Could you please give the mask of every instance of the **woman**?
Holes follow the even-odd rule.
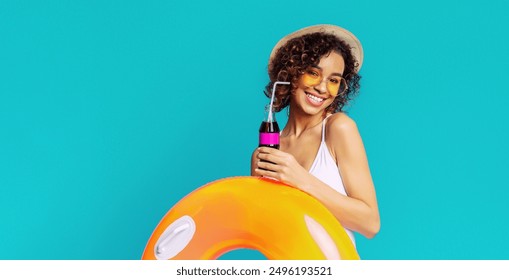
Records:
[[[374,237],[379,231],[380,221],[375,191],[361,137],[354,121],[341,110],[359,89],[360,77],[357,73],[361,66],[363,57],[361,45],[353,34],[337,26],[329,25],[318,25],[299,30],[283,38],[274,48],[270,58],[268,70],[271,82],[267,86],[266,94],[270,97],[269,90],[276,81],[288,81],[292,83],[288,86],[279,86],[275,94],[274,109],[277,113],[287,106],[289,108],[287,124],[280,134],[280,150],[264,147],[257,148],[252,155],[251,175],[272,177],[308,193],[323,203],[345,228],[353,243],[355,242],[352,230],[370,238]]]

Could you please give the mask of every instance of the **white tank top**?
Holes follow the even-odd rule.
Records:
[[[316,157],[309,171],[309,173],[313,175],[324,183],[331,187],[335,190],[342,194],[347,196],[347,194],[337,165],[329,150],[325,141],[325,127],[327,116],[322,123],[322,130],[321,143],[318,150]],[[355,240],[353,232],[345,227],[345,230],[355,247]]]

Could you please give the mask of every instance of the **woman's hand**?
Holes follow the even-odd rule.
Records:
[[[255,175],[264,176],[274,178],[284,183],[298,188],[304,185],[309,181],[310,175],[296,160],[293,155],[273,148],[263,147],[257,148],[256,158],[259,160],[256,162]]]

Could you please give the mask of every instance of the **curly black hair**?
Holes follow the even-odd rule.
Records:
[[[321,58],[332,52],[336,52],[343,57],[345,64],[343,76],[346,80],[348,87],[346,91],[336,97],[330,106],[326,108],[326,113],[332,113],[342,111],[346,104],[359,92],[361,76],[357,74],[356,70],[358,63],[352,54],[350,45],[334,35],[322,32],[306,34],[290,40],[280,48],[276,52],[268,67],[268,72],[270,81],[265,88],[265,95],[270,98],[273,85],[276,81],[282,81],[291,82],[291,86],[277,86],[273,107],[275,112],[279,112],[289,105],[291,93],[297,88],[298,80],[304,71],[310,67],[318,64]]]

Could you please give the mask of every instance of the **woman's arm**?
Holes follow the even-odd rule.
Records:
[[[336,161],[349,199],[345,199],[342,206],[340,202],[335,202],[336,206],[331,207],[339,208],[341,213],[336,214],[342,216],[343,225],[348,228],[357,231],[370,238],[377,234],[380,228],[380,219],[375,189],[370,171],[367,157],[361,136],[354,121],[342,112],[331,116],[328,120],[326,131],[326,141]],[[314,196],[323,196],[323,200],[327,200],[324,192],[318,193]],[[334,204],[331,200],[323,203]]]

